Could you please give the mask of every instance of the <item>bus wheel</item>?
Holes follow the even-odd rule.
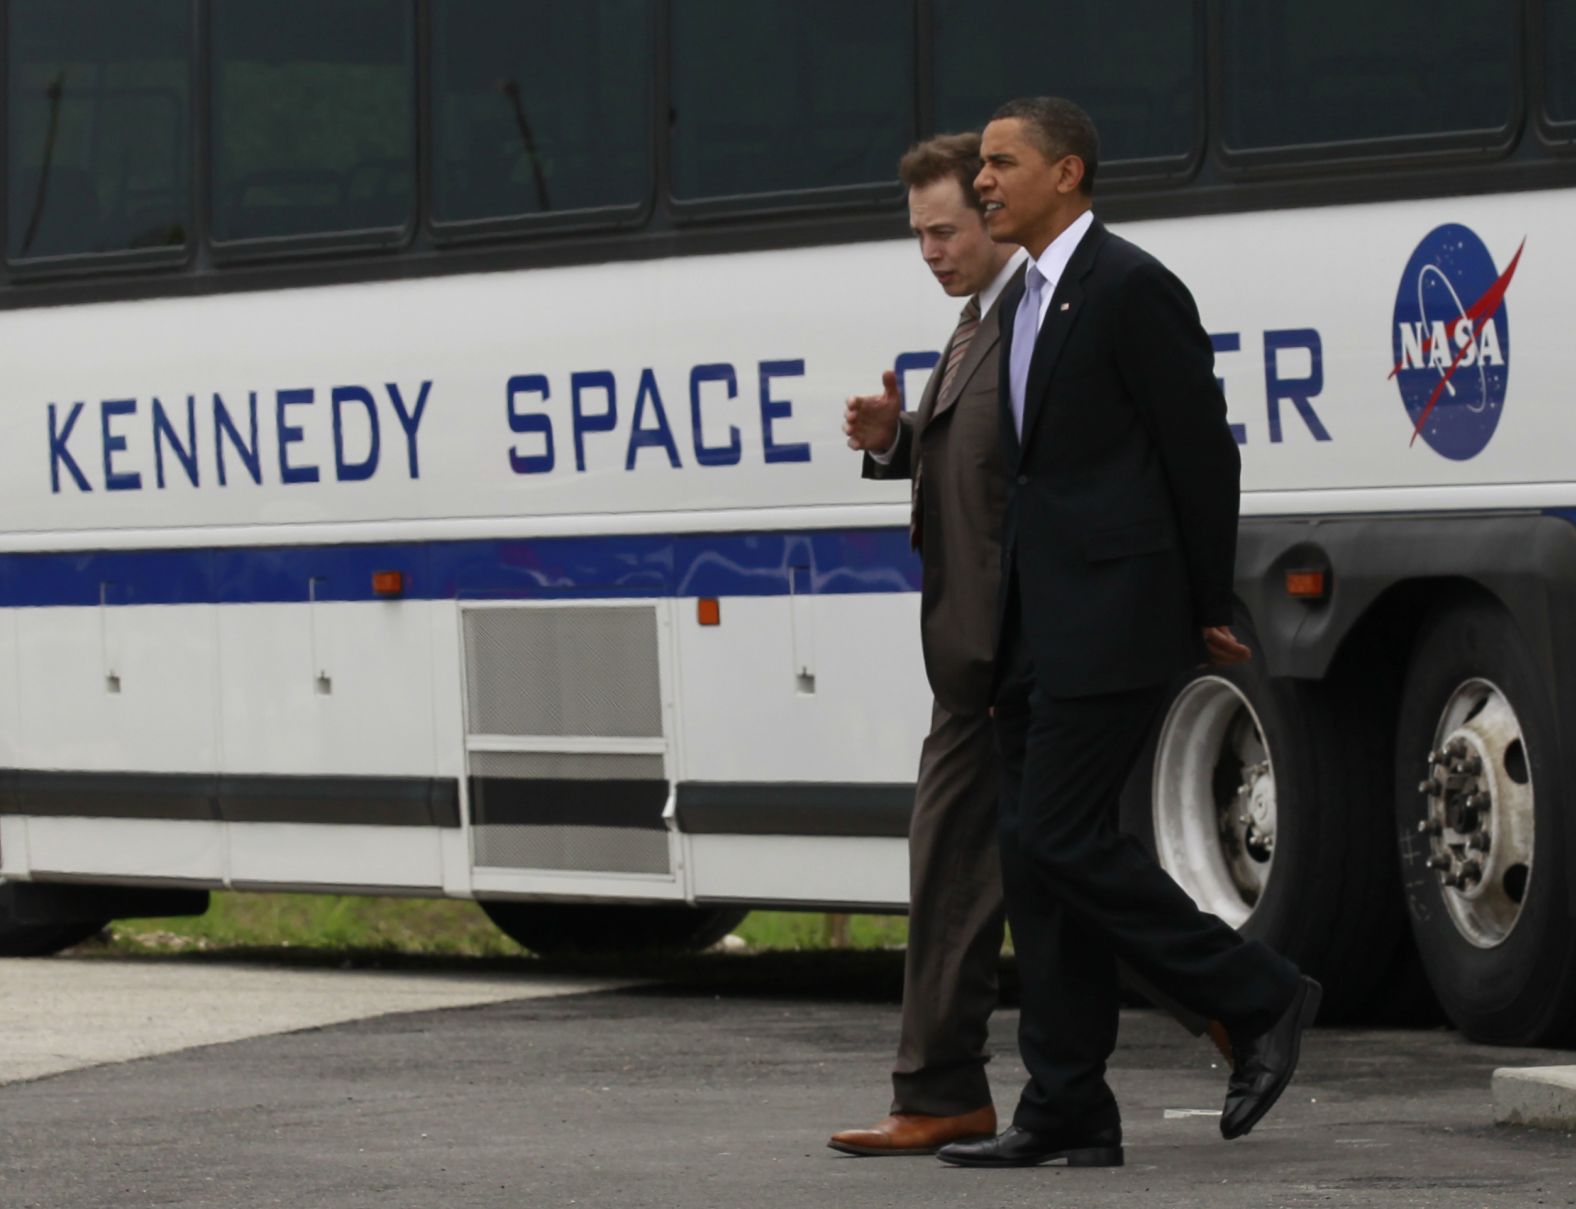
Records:
[[[108,919],[87,921],[76,920],[55,922],[39,921],[18,911],[16,886],[0,880],[0,957],[23,957],[52,955],[81,942],[101,931],[108,923]]]
[[[1270,679],[1260,657],[1243,666],[1197,669],[1184,680],[1163,717],[1149,753],[1124,793],[1123,823],[1201,907],[1250,937],[1262,940],[1325,985],[1325,1017],[1350,1018],[1364,1012],[1405,935],[1394,866],[1388,850],[1388,745],[1376,741],[1361,709],[1327,683]],[[1248,645],[1258,651],[1250,626],[1240,620],[1234,628]]]
[[[1555,1045],[1576,1037],[1576,934],[1568,917],[1567,872],[1554,840],[1563,793],[1552,708],[1545,679],[1511,619],[1495,605],[1477,602],[1438,612],[1426,621],[1410,661],[1399,724],[1395,796],[1402,874],[1413,934],[1428,977],[1449,1019],[1474,1040],[1519,1045]]]
[[[518,944],[541,956],[556,956],[574,953],[595,954],[657,950],[700,951],[722,939],[749,913],[745,910],[686,906],[498,901],[484,901],[479,904],[495,925]]]

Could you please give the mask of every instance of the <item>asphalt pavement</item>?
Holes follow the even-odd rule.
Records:
[[[936,1206],[1555,1206],[1576,1204],[1576,1141],[1568,1134],[1493,1126],[1489,1075],[1496,1066],[1573,1062],[1573,1054],[1475,1047],[1448,1031],[1315,1030],[1306,1045],[1300,1075],[1274,1113],[1246,1140],[1222,1142],[1216,1118],[1226,1077],[1213,1050],[1153,1011],[1126,1011],[1111,1079],[1124,1108],[1128,1166],[1119,1169],[982,1172],[947,1168],[930,1158],[854,1159],[825,1149],[833,1129],[872,1122],[885,1112],[897,1009],[890,996],[850,996],[835,974],[818,986],[811,964],[775,990],[731,979],[494,1002],[317,1026],[81,1069],[0,1087],[0,1206],[10,1209],[188,1206],[214,1209],[519,1206],[671,1207]],[[1023,1076],[1011,1045],[1017,1014],[1003,1010],[996,1023],[992,1075],[1000,1104],[1010,1105]],[[147,963],[127,963],[128,977],[147,984]]]

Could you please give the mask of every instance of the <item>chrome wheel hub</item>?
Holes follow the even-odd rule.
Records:
[[[1419,791],[1425,799],[1425,813],[1417,828],[1428,844],[1428,866],[1440,881],[1444,902],[1456,927],[1467,940],[1481,948],[1494,948],[1508,937],[1519,919],[1531,876],[1535,823],[1530,765],[1519,720],[1505,695],[1489,681],[1474,678],[1457,687],[1442,712]]]
[[[1273,862],[1277,822],[1277,798],[1273,764],[1258,717],[1245,696],[1230,680],[1208,675],[1188,684],[1174,701],[1162,725],[1154,770],[1152,806],[1157,852],[1162,865],[1202,908],[1235,927],[1247,921],[1266,890]]]

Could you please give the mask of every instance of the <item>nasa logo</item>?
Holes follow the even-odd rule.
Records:
[[[1497,272],[1485,244],[1468,226],[1446,223],[1429,232],[1415,249],[1403,273],[1396,300],[1392,328],[1394,377],[1413,427],[1412,442],[1420,435],[1436,453],[1454,460],[1470,460],[1486,447],[1498,424],[1506,396],[1510,343],[1505,293],[1520,261],[1520,246],[1502,274]]]

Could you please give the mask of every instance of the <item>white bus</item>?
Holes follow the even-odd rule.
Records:
[[[903,487],[862,481],[840,434],[841,401],[895,365],[913,398],[954,316],[908,241],[895,160],[916,136],[980,125],[1005,97],[1054,91],[1083,102],[1103,131],[1096,210],[1189,282],[1210,330],[1244,463],[1239,622],[1259,655],[1248,669],[1187,679],[1130,787],[1126,819],[1200,902],[1324,978],[1337,1014],[1380,1017],[1428,988],[1471,1036],[1530,1045],[1570,1039],[1576,1014],[1576,360],[1559,283],[1576,274],[1576,0],[1037,3],[971,0],[6,0],[0,418],[0,950],[52,952],[117,916],[202,909],[209,889],[324,890],[475,898],[523,944],[704,943],[754,906],[900,912],[907,898],[905,829],[927,708]]]

